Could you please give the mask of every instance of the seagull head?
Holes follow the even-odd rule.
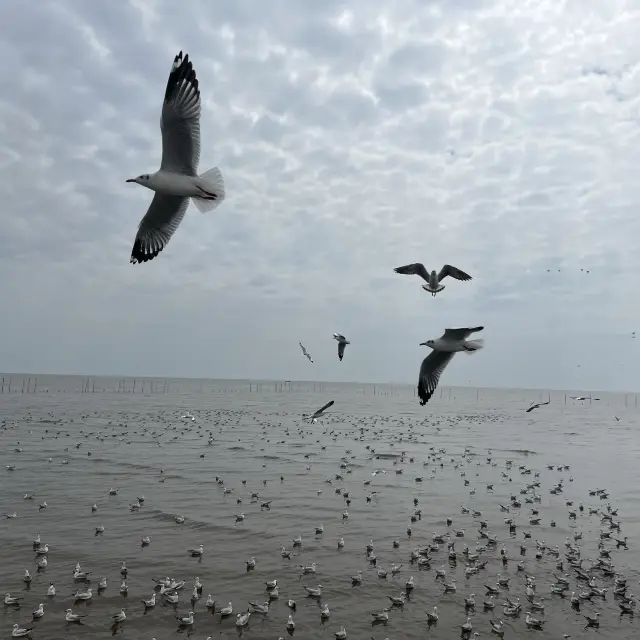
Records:
[[[434,348],[435,341],[433,340],[428,340],[420,344],[420,346],[427,346],[431,348]]]
[[[126,182],[129,183],[136,183],[144,185],[150,180],[150,175],[148,174],[143,174],[133,178],[127,179]]]

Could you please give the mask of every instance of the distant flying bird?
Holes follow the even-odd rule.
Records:
[[[400,274],[420,275],[427,283],[421,287],[429,292],[434,296],[446,287],[440,283],[445,277],[449,276],[461,281],[468,281],[473,278],[463,271],[446,263],[438,273],[434,270],[429,273],[421,262],[411,264],[395,268],[394,271]]]
[[[299,344],[302,350],[303,355],[312,363],[314,362],[312,358],[304,346],[300,341]]]
[[[346,345],[351,343],[342,335],[337,333],[333,333],[333,337],[338,343],[338,356],[340,361],[342,361]]]
[[[188,54],[183,57],[182,50],[175,58],[168,78],[160,122],[163,149],[160,169],[154,173],[141,175],[126,181],[140,184],[156,192],[147,212],[140,223],[131,254],[130,262],[134,264],[152,260],[164,249],[181,222],[187,210],[190,198],[202,213],[213,210],[225,200],[224,180],[217,166],[200,175],[197,174],[200,152],[200,123],[201,101],[198,81]]]
[[[334,400],[330,401],[321,408],[316,411],[311,415],[303,414],[303,418],[309,418],[311,422],[315,422],[320,417],[325,414],[323,413],[334,404]]]
[[[441,375],[456,352],[472,353],[484,347],[482,339],[468,341],[467,338],[473,333],[483,330],[483,326],[482,327],[446,329],[443,335],[438,340],[428,340],[419,346],[429,346],[433,350],[422,362],[419,374],[418,393],[423,406],[429,401],[436,389]]]
[[[548,402],[544,402],[536,403],[531,406],[527,409],[526,408],[526,412],[530,412],[539,407],[550,404],[550,401],[546,401]]]

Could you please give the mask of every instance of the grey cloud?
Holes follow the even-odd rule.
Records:
[[[423,354],[416,344],[454,323],[479,322],[487,327],[487,348],[478,359],[447,371],[447,382],[529,386],[629,386],[629,368],[622,374],[607,349],[593,348],[592,367],[578,379],[573,364],[581,354],[580,340],[606,343],[610,335],[625,335],[638,313],[635,296],[639,196],[634,62],[640,53],[633,29],[637,15],[622,1],[618,13],[605,4],[509,3],[499,0],[370,1],[301,3],[292,0],[176,3],[171,1],[100,3],[66,0],[54,3],[11,0],[0,5],[3,96],[0,100],[0,308],[7,331],[0,334],[0,351],[6,369],[142,374],[412,381]],[[217,165],[223,170],[229,197],[221,208],[205,216],[191,208],[167,249],[152,263],[133,267],[127,263],[136,229],[152,194],[123,180],[158,166],[161,152],[159,121],[162,93],[172,59],[180,48],[192,57],[203,94],[201,170]],[[393,266],[413,261],[456,264],[474,274],[472,283],[452,282],[435,302],[421,290],[419,282],[393,274]],[[349,336],[352,348],[339,369],[330,333],[337,330]],[[312,373],[296,347],[300,338],[318,363]],[[549,358],[563,363],[548,372]]]

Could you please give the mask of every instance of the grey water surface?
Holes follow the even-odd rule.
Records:
[[[3,606],[1,635],[10,637],[12,625],[33,626],[34,639],[126,637],[130,638],[231,637],[266,639],[287,637],[288,598],[297,600],[294,638],[331,640],[343,624],[350,639],[458,638],[467,616],[481,637],[491,637],[490,619],[503,618],[506,638],[639,638],[638,622],[621,614],[612,592],[613,579],[594,571],[599,587],[609,587],[606,597],[583,603],[580,613],[571,608],[568,595],[585,587],[565,563],[571,586],[565,599],[549,593],[557,560],[549,553],[535,559],[536,539],[565,555],[565,539],[581,531],[581,557],[596,560],[601,529],[610,530],[588,507],[617,509],[622,531],[612,531],[611,538],[628,536],[628,549],[616,549],[615,542],[604,541],[617,571],[628,579],[628,593],[639,589],[639,416],[634,395],[599,394],[599,400],[575,401],[563,392],[444,389],[422,408],[410,387],[396,386],[220,381],[156,381],[128,380],[43,376],[29,376],[28,384],[14,374],[10,394],[5,383],[0,399],[0,589],[24,597],[20,608]],[[535,576],[537,598],[545,597],[544,630],[527,630],[524,618],[505,618],[500,595],[494,612],[484,612],[485,584],[495,586],[497,573],[511,578],[507,596],[526,602],[524,574]],[[431,568],[420,569],[410,561],[411,550],[431,542],[433,533],[452,534],[459,560],[450,565],[445,545],[432,554]],[[475,550],[481,518],[500,543],[480,555],[487,568],[465,579],[464,544]],[[168,576],[187,581],[176,608],[157,598],[158,606],[146,612],[141,600],[150,598],[156,578]],[[269,598],[264,582],[277,578],[280,592],[266,616],[252,614],[248,628],[236,629],[235,614]],[[73,603],[75,562],[91,573],[94,596],[88,604]],[[37,573],[32,541],[38,535],[50,546],[47,569]],[[309,425],[300,418],[332,399],[336,402],[323,421]],[[411,575],[416,584],[403,608],[392,608],[388,597],[400,595]],[[526,504],[520,490],[538,479],[541,504]],[[457,592],[446,594],[434,570],[443,566],[457,584]],[[372,539],[378,566],[389,570],[387,579],[379,578],[364,549]],[[180,630],[175,616],[195,612],[195,627]],[[202,596],[192,609],[190,599],[195,576],[205,585]],[[88,614],[81,626],[64,622],[67,609]],[[390,606],[388,624],[372,626],[372,613]],[[128,597],[119,594],[121,562],[128,566]],[[586,629],[584,614],[600,613],[600,629]],[[323,585],[322,599],[307,598],[303,586]],[[110,617],[125,606],[128,620],[114,628]],[[523,501],[522,508],[501,512],[513,494]],[[429,628],[425,613],[437,605],[440,620]],[[528,414],[523,409],[549,396],[552,403]],[[541,525],[529,525],[530,507],[540,509]],[[186,550],[204,544],[203,559],[191,558]],[[317,564],[317,574],[301,576],[300,565]],[[464,599],[474,592],[476,611],[465,612]],[[571,521],[566,501],[585,508]],[[221,620],[219,609],[232,601],[234,614]],[[320,604],[328,603],[332,617],[321,623]],[[31,612],[44,603],[45,616],[32,623]],[[217,601],[214,615],[204,607],[208,593]],[[516,536],[511,536],[504,519],[511,516],[517,524]],[[597,487],[609,491],[608,500],[588,493]],[[352,587],[351,576],[362,570],[363,585]],[[483,512],[481,517],[461,513],[461,505]],[[422,517],[411,524],[415,497]],[[137,512],[128,508],[140,495],[145,501]],[[26,568],[34,575],[29,589],[22,580]],[[98,595],[97,581],[106,576],[108,587]],[[280,556],[282,545],[293,551],[289,561]],[[58,589],[55,598],[45,596],[50,582]],[[248,572],[244,561],[255,556],[256,568]],[[504,567],[499,554],[504,543],[509,561]],[[302,548],[292,548],[292,539],[302,535]],[[393,563],[403,566],[394,577],[389,569]],[[563,493],[549,493],[562,479]],[[142,548],[141,537],[150,535],[151,545]],[[261,501],[272,501],[270,509],[260,508]]]

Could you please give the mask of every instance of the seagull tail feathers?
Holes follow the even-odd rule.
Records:
[[[484,340],[480,338],[480,339],[471,340],[465,341],[464,346],[465,346],[464,353],[470,354],[484,347]]]
[[[215,167],[197,177],[197,186],[202,192],[202,196],[192,198],[194,204],[200,212],[205,213],[217,208],[224,200],[226,195],[223,176],[219,168]]]

